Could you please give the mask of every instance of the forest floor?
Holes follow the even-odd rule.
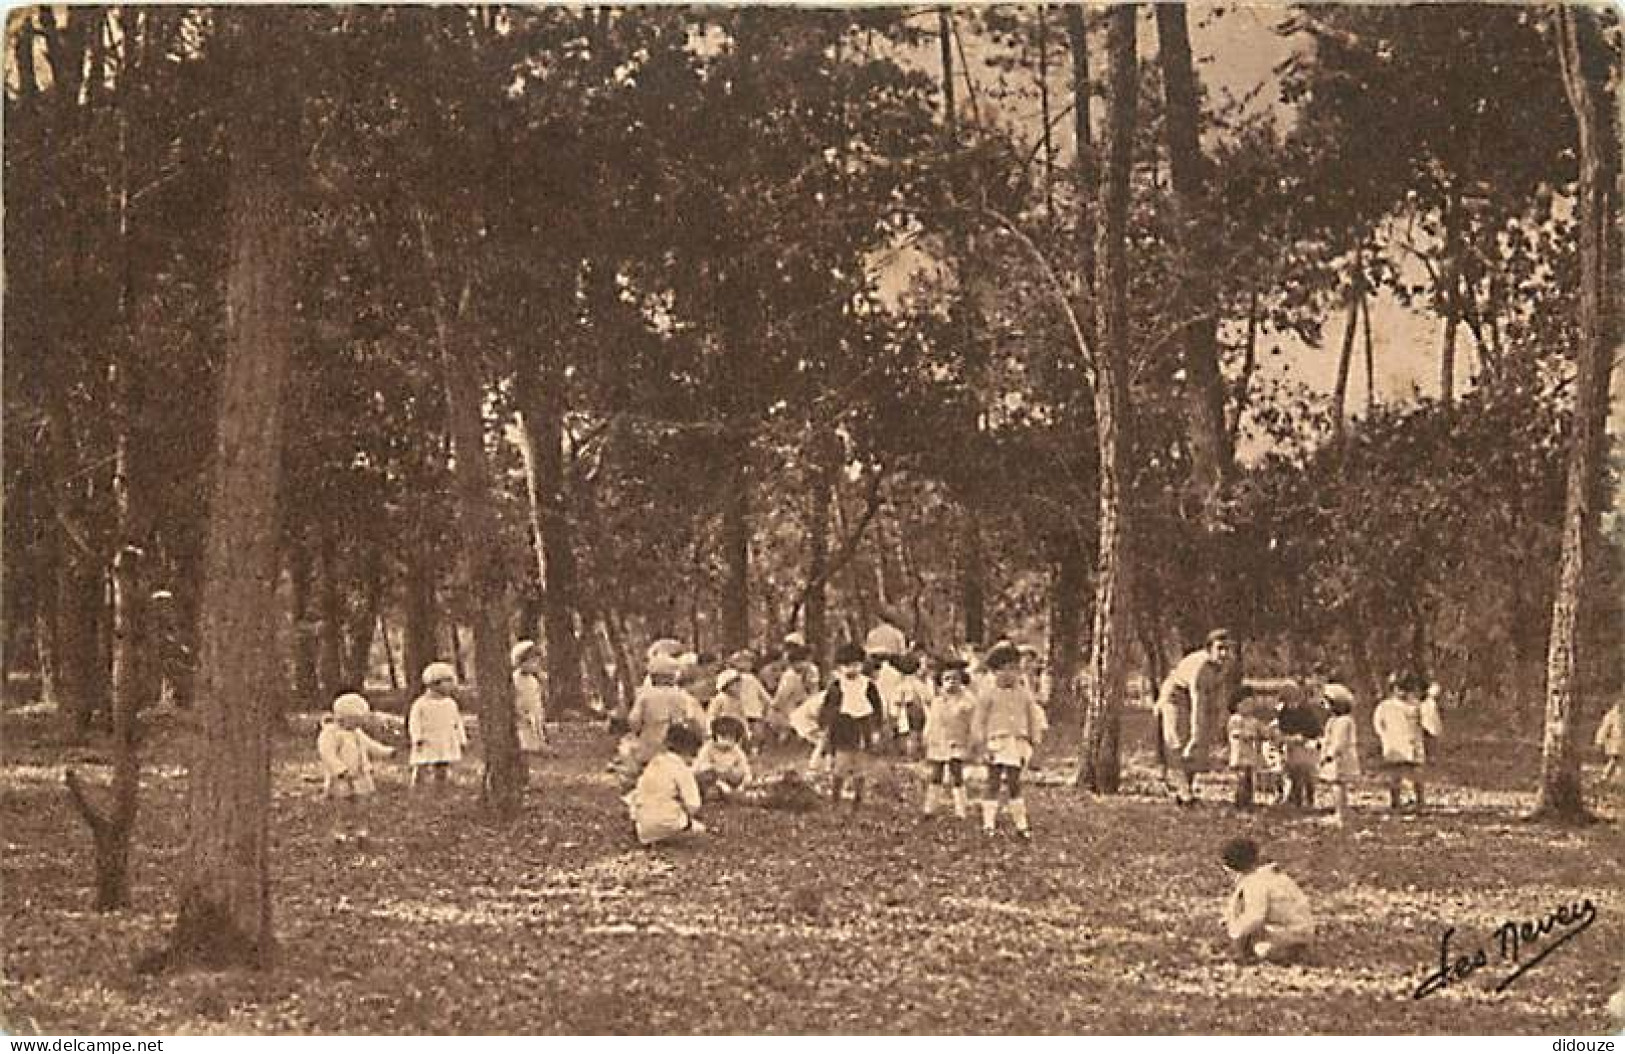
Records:
[[[1625,796],[1586,768],[1590,799],[1606,822],[1570,831],[1523,823],[1539,758],[1535,745],[1463,734],[1446,743],[1426,816],[1387,818],[1374,782],[1358,796],[1359,824],[1339,831],[1310,818],[1230,810],[1228,778],[1214,777],[1195,810],[1176,810],[1159,798],[1148,756],[1130,753],[1126,795],[1098,800],[1067,787],[1062,743],[1028,794],[1037,839],[985,838],[972,821],[919,817],[917,781],[899,764],[886,791],[854,817],[846,808],[795,813],[741,806],[713,810],[705,845],[657,852],[637,848],[605,763],[613,744],[597,727],[560,727],[556,755],[536,763],[523,817],[501,826],[480,818],[474,764],[444,797],[414,797],[399,765],[387,761],[370,811],[373,845],[367,854],[334,850],[309,735],[278,737],[272,825],[277,966],[269,972],[139,976],[132,963],[163,941],[183,865],[184,775],[173,729],[146,762],[134,862],[134,909],[106,916],[93,912],[90,840],[62,788],[65,765],[105,778],[101,748],[61,746],[42,717],[7,715],[0,781],[4,934],[0,1024],[8,1032],[59,1034],[292,1033],[1353,1033],[1594,1034],[1611,1030],[1605,1004],[1625,978]],[[1223,840],[1249,832],[1309,891],[1320,921],[1319,947],[1308,965],[1237,967],[1220,954],[1219,910],[1231,883],[1217,856]],[[1540,921],[1589,899],[1596,908],[1590,927],[1560,926],[1509,961],[1494,936],[1504,921]],[[1440,964],[1440,939],[1452,926],[1451,957],[1485,949],[1487,965],[1421,1000],[1412,993]],[[1145,742],[1145,714],[1130,713],[1125,742]],[[1553,951],[1499,994],[1496,986],[1551,946]],[[789,767],[803,753],[770,755],[765,766]]]

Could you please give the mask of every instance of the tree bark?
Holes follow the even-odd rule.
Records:
[[[1617,132],[1615,99],[1592,74],[1592,50],[1606,47],[1590,10],[1558,4],[1554,16],[1563,83],[1578,126],[1579,179],[1577,212],[1580,240],[1580,284],[1575,399],[1568,453],[1562,545],[1547,655],[1546,706],[1537,817],[1559,822],[1578,822],[1589,818],[1583,799],[1577,738],[1580,715],[1581,625],[1585,581],[1598,554],[1606,452],[1606,426],[1612,369],[1611,342],[1618,332],[1616,288],[1618,261]]]
[[[1127,540],[1131,536],[1130,505],[1126,500],[1131,432],[1127,414],[1132,335],[1128,315],[1128,262],[1127,223],[1138,86],[1135,4],[1116,4],[1107,10],[1110,68],[1106,159],[1099,191],[1100,217],[1096,245],[1094,392],[1099,468],[1099,543],[1089,669],[1093,693],[1087,704],[1077,784],[1099,793],[1116,793],[1120,783],[1119,731],[1124,690],[1124,633],[1130,617]]]
[[[473,606],[474,672],[485,766],[483,789],[486,808],[499,819],[516,816],[522,801],[526,777],[523,757],[519,750],[512,695],[510,691],[506,631],[509,603],[508,577],[497,541],[500,535],[492,494],[493,476],[489,467],[481,411],[484,395],[478,351],[461,339],[472,286],[466,281],[455,303],[446,295],[445,274],[422,206],[415,213],[420,242],[433,290],[431,297],[442,379],[446,395],[448,428],[454,449],[454,480],[460,548]]]
[[[1452,186],[1447,194],[1443,217],[1445,258],[1439,274],[1445,317],[1444,333],[1440,358],[1440,400],[1447,403],[1453,401],[1455,388],[1455,371],[1458,331],[1462,315],[1460,300],[1460,256],[1462,249],[1459,233],[1460,219],[1460,198],[1456,189]]]
[[[1181,292],[1177,307],[1184,321],[1182,336],[1188,434],[1192,460],[1191,481],[1205,523],[1211,529],[1219,523],[1224,485],[1231,473],[1228,434],[1225,425],[1225,396],[1217,349],[1217,293],[1209,277],[1211,266],[1201,235],[1211,225],[1206,198],[1206,163],[1200,147],[1200,112],[1184,3],[1160,3],[1155,6],[1159,53],[1164,85],[1167,145],[1175,205]]]
[[[1083,275],[1086,284],[1092,283],[1094,276],[1094,197],[1097,182],[1095,148],[1091,119],[1092,90],[1086,7],[1082,4],[1066,4],[1063,8],[1072,62],[1072,79],[1075,156],[1074,164],[1078,203],[1077,243],[1080,263],[1079,273]],[[1085,318],[1085,325],[1092,331],[1094,319],[1090,316]],[[1093,347],[1093,332],[1087,334]]]
[[[303,537],[292,539],[288,552],[294,642],[293,669],[294,704],[297,709],[308,709],[317,704],[321,694],[318,654],[319,645],[313,606],[315,572],[307,541]]]
[[[289,369],[296,304],[295,265],[297,217],[292,196],[299,129],[296,80],[276,57],[299,53],[283,18],[272,24],[262,11],[220,11],[223,41],[235,78],[228,138],[231,162],[228,202],[230,259],[226,281],[227,325],[204,566],[196,728],[189,780],[190,836],[178,915],[169,947],[144,965],[267,968],[273,952],[269,859],[270,745],[267,717],[276,688],[268,641],[274,630],[284,388]]]
[[[960,590],[963,620],[964,640],[977,645],[988,644],[985,615],[985,562],[979,521],[975,510],[967,503],[961,506],[959,525]]]
[[[832,432],[821,432],[814,441],[808,536],[808,579],[805,607],[805,636],[810,652],[821,665],[831,653],[827,619],[828,580],[830,573],[829,534],[833,494],[839,474],[839,463],[842,452],[840,438]]]
[[[1374,414],[1378,403],[1375,384],[1373,335],[1370,304],[1372,297],[1362,284],[1359,300],[1359,304],[1362,321],[1364,360],[1367,387],[1366,396],[1366,411],[1368,417]]]
[[[1346,409],[1348,384],[1360,314],[1360,267],[1357,259],[1350,276],[1350,284],[1345,294],[1346,318],[1339,357],[1332,401],[1332,424],[1334,439],[1340,443],[1346,433]]]
[[[543,348],[522,359],[516,372],[516,393],[520,401],[524,434],[532,476],[533,521],[540,557],[549,712],[553,714],[577,714],[585,711],[580,648],[573,621],[577,608],[577,573],[564,468],[564,373],[556,364],[561,349]]]
[[[438,656],[438,628],[436,616],[436,591],[435,556],[430,550],[425,524],[418,522],[408,529],[403,590],[404,595],[402,680],[410,693],[417,691],[422,670]]]
[[[1087,588],[1087,562],[1081,539],[1069,532],[1056,540],[1050,606],[1049,666],[1051,674],[1051,695],[1046,702],[1052,716],[1072,713],[1075,703],[1073,689],[1081,659],[1081,640],[1084,592]]]
[[[345,623],[337,545],[332,526],[324,517],[318,517],[317,532],[320,573],[316,581],[320,615],[318,640],[320,699],[332,699],[343,690],[342,646]]]

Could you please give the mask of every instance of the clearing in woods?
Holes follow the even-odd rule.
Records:
[[[1625,934],[1620,791],[1590,787],[1605,822],[1570,832],[1521,823],[1539,754],[1532,744],[1460,734],[1447,743],[1430,791],[1437,811],[1418,820],[1383,818],[1374,781],[1358,797],[1361,824],[1348,832],[1265,812],[1242,818],[1218,801],[1229,781],[1216,777],[1196,810],[1178,811],[1156,798],[1145,756],[1131,756],[1129,795],[1095,801],[1053,781],[1028,791],[1037,840],[985,839],[972,822],[917,817],[918,787],[904,772],[856,818],[828,806],[801,814],[746,807],[712,809],[713,836],[703,848],[652,852],[635,847],[605,764],[613,743],[595,726],[560,727],[556,756],[536,762],[525,815],[511,826],[491,827],[476,812],[474,764],[442,800],[409,794],[400,764],[386,761],[372,809],[373,850],[362,855],[332,849],[309,734],[278,737],[273,826],[278,967],[269,973],[143,977],[131,965],[167,931],[182,843],[185,785],[172,728],[159,727],[145,773],[134,869],[135,909],[106,917],[91,911],[91,849],[61,783],[65,762],[97,773],[97,750],[55,746],[42,720],[8,715],[1,806],[5,844],[3,1025],[10,1032],[145,1034],[162,1033],[1316,1033],[1595,1034],[1609,1028],[1605,1004],[1621,983]],[[1229,886],[1217,849],[1232,834],[1251,833],[1310,892],[1321,926],[1313,964],[1238,968],[1218,954],[1218,911]],[[1590,899],[1597,919],[1498,995],[1494,988],[1512,971],[1493,935],[1505,921],[1539,921]],[[1485,948],[1488,965],[1418,1001],[1412,991],[1440,965],[1440,936],[1452,925],[1451,958]],[[1043,779],[1060,780],[1067,744],[1056,744]],[[1130,713],[1126,743],[1145,742],[1144,714]]]

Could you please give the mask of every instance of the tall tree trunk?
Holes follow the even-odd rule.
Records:
[[[808,530],[809,545],[807,598],[805,605],[805,637],[811,653],[821,665],[831,655],[827,616],[828,580],[830,573],[829,535],[833,495],[839,473],[839,463],[842,451],[840,438],[832,432],[820,432],[813,440],[815,447]]]
[[[403,657],[403,679],[409,693],[417,691],[422,670],[438,657],[438,628],[436,616],[436,560],[429,546],[426,525],[420,522],[408,528],[403,581],[404,604]]]
[[[531,469],[534,527],[539,545],[549,709],[550,714],[579,714],[585,710],[579,643],[573,621],[578,606],[576,565],[565,476],[563,441],[565,403],[563,370],[555,366],[560,349],[545,348],[521,359],[516,372],[516,391],[521,404],[524,436],[528,451],[527,464]]]
[[[1046,701],[1051,715],[1071,714],[1075,705],[1073,689],[1081,659],[1082,618],[1088,571],[1086,555],[1080,538],[1069,532],[1056,540],[1050,607],[1049,667],[1051,674],[1051,695]]]
[[[1359,320],[1361,295],[1360,288],[1359,265],[1357,261],[1350,277],[1350,284],[1345,294],[1346,316],[1332,400],[1332,425],[1334,438],[1340,442],[1346,434],[1346,409],[1348,384]]]
[[[343,673],[346,690],[363,691],[371,668],[372,645],[378,627],[384,592],[384,574],[382,554],[374,540],[365,555],[360,589],[361,595],[351,609],[344,628],[345,647]]]
[[[1260,320],[1259,293],[1255,290],[1250,293],[1242,366],[1232,394],[1227,428],[1229,433],[1228,446],[1234,452],[1244,418],[1252,382],[1257,364],[1257,342]]]
[[[385,652],[386,661],[389,683],[391,691],[396,691],[400,689],[403,683],[396,661],[389,623],[380,604],[377,628],[378,635]]]
[[[227,326],[204,566],[198,690],[189,785],[190,835],[178,914],[170,945],[147,966],[267,967],[273,952],[269,858],[270,744],[267,716],[277,687],[267,642],[274,632],[284,389],[289,366],[296,304],[295,265],[297,219],[293,202],[298,135],[297,83],[278,56],[299,54],[285,18],[273,23],[262,11],[220,11],[224,43],[235,77],[228,139],[231,161],[228,201],[230,259],[226,284]]]
[[[337,542],[331,524],[320,516],[317,531],[320,573],[317,578],[319,610],[319,678],[321,699],[331,699],[344,690],[342,664],[342,646],[345,623]]]
[[[749,545],[750,541],[749,500],[746,466],[742,455],[731,458],[729,481],[723,501],[722,545],[725,567],[722,604],[721,649],[731,650],[748,646],[750,642]]]
[[[1360,294],[1360,310],[1363,323],[1362,327],[1366,381],[1366,409],[1368,417],[1375,413],[1378,401],[1375,384],[1373,339],[1371,309],[1371,296],[1362,283]]]
[[[1618,266],[1617,111],[1612,92],[1597,75],[1599,54],[1607,47],[1592,11],[1558,4],[1554,14],[1564,86],[1577,122],[1580,171],[1577,212],[1580,240],[1580,285],[1574,416],[1569,444],[1562,546],[1547,656],[1547,684],[1540,787],[1535,815],[1552,821],[1573,822],[1588,818],[1583,799],[1578,750],[1580,650],[1584,584],[1597,556],[1606,452],[1606,425],[1612,369],[1611,344],[1618,331],[1616,285]]]
[[[1191,482],[1205,524],[1211,529],[1218,525],[1224,485],[1230,474],[1230,453],[1225,422],[1225,393],[1218,360],[1217,337],[1218,312],[1216,291],[1208,276],[1212,269],[1201,234],[1211,226],[1206,197],[1206,163],[1200,147],[1200,112],[1184,3],[1160,3],[1155,5],[1158,45],[1164,87],[1167,145],[1176,212],[1182,294],[1177,308],[1183,320],[1182,340],[1189,441],[1192,459]]]
[[[300,709],[309,709],[317,704],[321,696],[318,656],[319,641],[313,604],[315,573],[308,543],[303,536],[292,539],[289,549],[289,575],[292,599],[294,648],[293,663],[294,705]]]
[[[1127,543],[1132,531],[1126,494],[1132,437],[1127,411],[1132,336],[1128,316],[1128,257],[1127,229],[1132,151],[1137,106],[1136,5],[1122,3],[1108,8],[1108,50],[1110,65],[1106,159],[1099,191],[1100,215],[1096,246],[1094,394],[1099,464],[1099,543],[1089,669],[1093,693],[1087,705],[1077,783],[1098,793],[1116,793],[1120,780],[1119,731],[1124,690],[1124,634],[1129,621],[1130,596]]]
[[[1453,185],[1448,191],[1443,215],[1445,256],[1439,277],[1441,298],[1445,312],[1443,340],[1440,357],[1440,400],[1447,403],[1453,401],[1455,389],[1455,373],[1458,331],[1462,315],[1460,296],[1460,261],[1462,250],[1460,234],[1460,194]]]
[[[119,172],[117,201],[118,255],[122,276],[119,306],[121,330],[108,371],[115,433],[112,481],[115,551],[111,575],[112,639],[110,670],[110,698],[114,770],[111,802],[105,810],[94,807],[71,769],[66,773],[71,796],[92,834],[95,857],[97,911],[117,910],[129,906],[129,855],[139,793],[138,716],[152,689],[150,650],[146,632],[145,597],[140,566],[150,519],[144,499],[151,489],[134,479],[133,427],[140,338],[138,331],[129,205],[130,199],[126,117],[120,116],[117,129]]]
[[[988,644],[985,611],[985,559],[979,522],[975,510],[965,503],[961,509],[959,524],[959,536],[960,581],[964,639],[974,644]]]
[[[509,606],[508,578],[501,548],[494,543],[500,536],[492,492],[494,477],[489,469],[481,412],[484,396],[478,351],[463,338],[472,286],[466,281],[455,303],[446,295],[445,275],[422,207],[415,212],[421,247],[432,285],[432,309],[454,455],[454,484],[460,547],[473,608],[474,676],[479,705],[481,739],[484,751],[484,798],[487,809],[499,819],[514,816],[521,805],[526,777],[524,760],[519,750],[513,700],[509,687],[506,628]]]
[[[1049,47],[1048,26],[1049,8],[1047,4],[1040,4],[1036,10],[1038,66],[1037,78],[1040,97],[1040,110],[1042,133],[1041,143],[1044,166],[1044,190],[1047,214],[1053,218],[1055,209],[1053,192],[1054,174],[1054,148],[1052,135],[1049,75]]]
[[[1077,247],[1081,266],[1078,271],[1090,285],[1094,278],[1094,197],[1098,181],[1097,166],[1091,120],[1092,89],[1086,7],[1082,4],[1065,4],[1063,9],[1072,63],[1072,82],[1075,153],[1074,163],[1078,205]],[[1092,315],[1083,319],[1092,348],[1094,342]]]

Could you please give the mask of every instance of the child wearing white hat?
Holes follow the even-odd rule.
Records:
[[[523,640],[514,645],[510,651],[516,723],[520,751],[534,753],[543,751],[547,745],[541,672],[541,652],[535,641]]]
[[[743,677],[737,669],[725,668],[715,679],[716,693],[706,707],[706,729],[711,728],[719,718],[727,717],[738,721],[743,732],[741,742],[749,744],[749,722],[743,695],[745,684]]]
[[[331,714],[323,718],[316,745],[324,779],[323,793],[325,797],[345,804],[337,806],[333,830],[334,842],[341,845],[351,836],[359,846],[365,846],[367,834],[364,828],[357,826],[356,799],[375,794],[376,787],[371,768],[371,760],[386,758],[394,753],[393,749],[371,738],[362,728],[370,710],[367,700],[358,693],[344,693],[334,700]]]
[[[427,770],[437,784],[444,785],[449,777],[450,767],[461,760],[468,737],[454,692],[457,682],[455,668],[446,662],[432,662],[422,672],[424,691],[411,706],[408,719],[408,730],[412,745],[410,760],[413,770],[413,784],[417,782],[421,773]]]

